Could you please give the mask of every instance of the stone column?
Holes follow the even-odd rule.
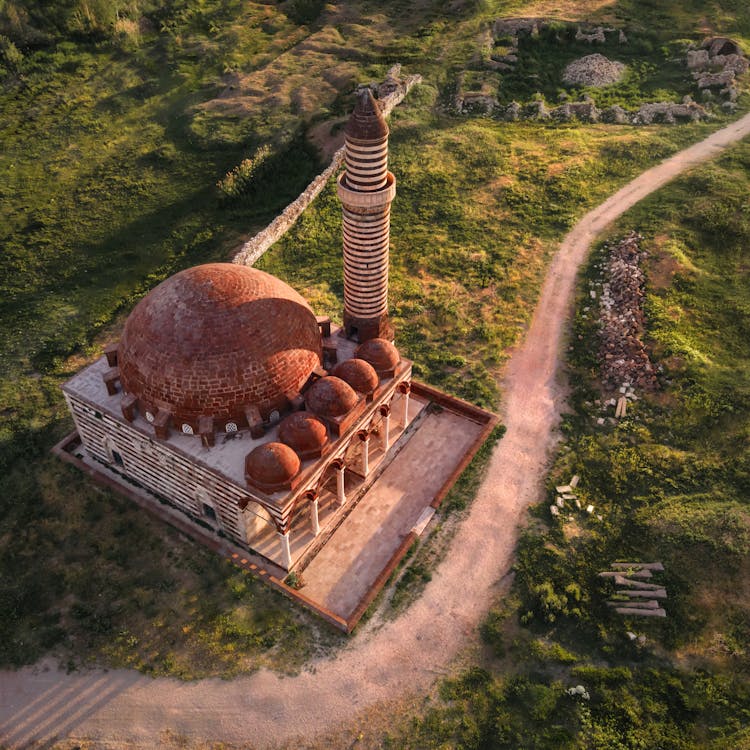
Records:
[[[410,384],[406,383],[401,383],[399,386],[399,390],[402,395],[402,422],[404,429],[408,426],[409,420],[408,416],[410,392]]]
[[[280,532],[278,534],[281,543],[282,553],[282,565],[287,571],[291,569],[292,565],[291,547],[290,538],[290,531]]]
[[[363,443],[362,462],[362,471],[365,478],[369,475],[369,444],[370,438],[369,433],[359,439],[361,439]]]
[[[339,506],[343,506],[347,500],[345,492],[345,466],[342,465],[341,467],[337,469],[337,499]]]
[[[320,532],[319,518],[318,511],[318,502],[317,495],[310,500],[311,517],[311,521],[312,529],[314,536],[318,536]]]
[[[383,417],[383,433],[382,444],[384,453],[388,452],[390,445],[390,406],[384,405],[380,407],[380,412]]]

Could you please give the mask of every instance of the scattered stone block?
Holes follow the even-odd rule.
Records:
[[[630,598],[655,599],[664,599],[668,598],[665,589],[661,589],[657,590],[645,590],[641,591],[637,590],[617,590],[617,594],[625,595]]]
[[[614,569],[623,569],[627,570],[632,569],[634,570],[639,569],[647,569],[656,572],[664,572],[665,568],[661,562],[630,562],[624,561],[622,562],[613,562],[610,566]]]
[[[629,607],[621,607],[614,610],[619,614],[631,616],[652,616],[666,618],[666,611],[663,609],[648,610]]]

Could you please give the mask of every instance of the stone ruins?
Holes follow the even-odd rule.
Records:
[[[747,71],[750,64],[737,42],[725,37],[707,38],[700,46],[692,45],[687,48],[684,64],[695,88],[693,95],[700,98],[705,106],[696,102],[689,93],[679,102],[644,102],[631,111],[615,105],[601,110],[589,95],[576,102],[567,101],[567,95],[562,93],[560,105],[551,108],[542,100],[518,103],[501,104],[494,92],[498,87],[489,79],[474,89],[467,88],[467,70],[458,74],[452,109],[457,113],[488,116],[505,121],[529,120],[533,121],[602,123],[644,125],[659,123],[672,124],[710,119],[711,114],[707,108],[719,103],[723,112],[735,112],[739,91],[737,79]],[[552,21],[542,18],[506,18],[497,20],[478,37],[478,53],[469,65],[473,70],[482,69],[500,74],[500,87],[503,74],[517,72],[521,64],[520,39],[538,39],[541,31],[551,27]],[[622,62],[611,60],[598,52],[573,61],[562,71],[561,84],[599,88],[617,83],[627,74],[627,68]],[[622,29],[577,26],[574,40],[594,46],[615,41],[621,45],[628,45],[628,38]],[[557,39],[561,42],[563,37],[558,32]]]

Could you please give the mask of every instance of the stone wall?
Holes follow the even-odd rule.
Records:
[[[233,262],[244,265],[252,265],[293,226],[301,215],[334,175],[342,166],[344,159],[344,146],[334,154],[330,165],[310,183],[300,195],[291,203],[265,228],[244,244],[233,258]],[[420,75],[400,77],[401,65],[395,65],[389,71],[382,83],[374,87],[377,91],[383,113],[387,117],[398,104],[403,100],[410,90],[422,80]]]
[[[113,470],[118,471],[119,467],[112,454],[114,450],[122,460],[121,475],[132,480],[193,518],[223,531],[226,536],[246,548],[244,522],[237,503],[248,500],[248,493],[199,464],[139,432],[67,393],[66,398],[83,445],[90,456]],[[204,501],[215,510],[219,523],[212,522],[203,512]]]

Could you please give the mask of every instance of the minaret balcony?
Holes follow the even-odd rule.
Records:
[[[389,171],[387,175],[385,187],[379,190],[365,192],[352,190],[345,185],[346,172],[344,172],[337,178],[337,193],[339,198],[344,205],[357,208],[378,208],[390,204],[394,199],[396,192],[396,181],[394,175]]]

